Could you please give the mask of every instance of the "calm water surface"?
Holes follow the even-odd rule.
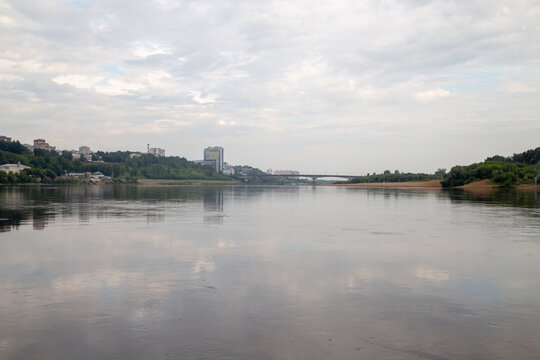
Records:
[[[540,359],[540,199],[532,192],[502,192],[478,194],[464,192],[328,187],[146,187],[112,186],[0,187],[0,359],[490,359]]]

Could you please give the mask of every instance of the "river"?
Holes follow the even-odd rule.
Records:
[[[523,191],[468,192],[433,189],[391,189],[334,187],[164,186],[99,185],[46,187],[0,187],[0,359],[481,359],[540,359],[540,195]]]

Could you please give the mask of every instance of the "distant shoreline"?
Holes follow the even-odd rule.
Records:
[[[427,181],[403,182],[368,183],[340,184],[329,184],[329,186],[361,187],[390,188],[429,188],[433,189],[442,188],[441,181],[439,180],[429,180]],[[482,180],[463,185],[464,186],[453,187],[453,189],[475,190],[476,189],[500,189],[500,186],[489,180]],[[522,184],[514,187],[511,189],[526,190],[535,190],[535,186],[532,184]]]
[[[401,182],[395,182],[373,183],[362,183],[340,184],[330,184],[330,186],[335,186],[358,187],[378,187],[401,188],[442,188],[441,181],[439,180],[429,180],[427,181]]]

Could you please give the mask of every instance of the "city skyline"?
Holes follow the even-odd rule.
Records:
[[[516,1],[509,5],[484,0],[466,3],[391,1],[386,3],[345,1],[295,2],[270,1],[242,3],[226,1],[211,5],[188,1],[159,0],[148,2],[130,2],[129,8],[120,2],[92,1],[0,1],[0,45],[0,123],[3,135],[28,143],[39,136],[58,148],[71,149],[83,144],[105,151],[126,150],[144,152],[147,143],[167,150],[167,154],[198,160],[202,148],[213,143],[227,148],[227,156],[234,164],[248,164],[262,169],[279,168],[322,173],[362,173],[392,170],[423,172],[481,161],[492,154],[508,156],[540,145],[540,62],[539,4],[533,1]]]

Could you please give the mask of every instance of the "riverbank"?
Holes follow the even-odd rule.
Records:
[[[364,187],[373,187],[396,188],[442,188],[441,181],[439,180],[428,180],[430,181],[406,182],[396,182],[374,183],[337,184],[330,184],[330,186]],[[459,186],[454,188],[468,190],[495,189],[499,189],[500,185],[494,183],[490,180],[482,180]],[[531,184],[521,184],[514,187],[513,189],[532,191],[535,191],[535,185]],[[540,186],[537,187],[540,191]]]
[[[336,186],[359,187],[378,187],[401,188],[442,188],[441,181],[439,180],[429,180],[427,181],[405,182],[395,182],[373,183],[365,183],[343,184],[330,184],[330,186]]]

